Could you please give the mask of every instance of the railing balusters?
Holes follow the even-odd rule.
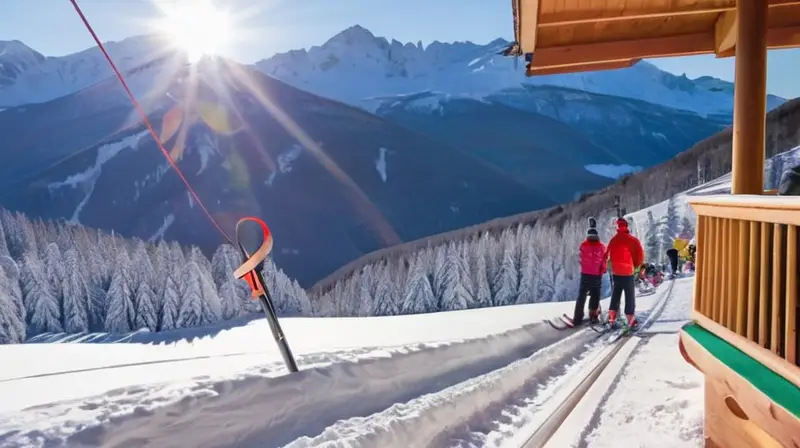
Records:
[[[760,256],[761,268],[759,290],[759,329],[758,344],[765,348],[769,348],[769,320],[770,274],[770,260],[769,253],[772,225],[763,221],[761,224],[761,239],[760,243],[761,247]]]
[[[791,363],[798,364],[797,344],[798,346],[797,335],[798,279],[798,227],[790,224],[787,229],[786,250],[786,269],[785,274],[786,278],[785,311],[785,357]]]
[[[736,225],[738,228],[738,249],[736,253],[737,266],[736,281],[736,322],[735,331],[741,335],[745,335],[747,326],[746,311],[747,306],[748,288],[749,272],[748,274],[749,258],[748,252],[750,232],[748,222],[743,220],[737,220]]]
[[[797,330],[800,325],[800,231],[800,203],[787,201],[779,197],[762,202],[762,199],[744,199],[752,202],[743,204],[737,199],[691,199],[698,212],[697,237],[696,279],[692,309],[732,332],[761,347],[795,366],[800,366],[800,335]]]
[[[749,222],[750,235],[749,240],[749,268],[747,298],[747,320],[746,337],[753,341],[757,341],[759,316],[758,297],[758,289],[762,268],[759,255],[760,235],[761,225],[756,222]]]
[[[780,357],[782,349],[781,338],[781,313],[783,309],[781,306],[782,290],[781,286],[782,274],[781,270],[782,262],[781,246],[783,242],[784,229],[782,225],[776,224],[774,228],[772,254],[773,254],[772,277],[771,335],[771,350]]]

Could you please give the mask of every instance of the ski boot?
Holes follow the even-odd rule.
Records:
[[[627,332],[631,332],[635,331],[639,329],[639,324],[637,320],[633,314],[631,314],[626,316],[627,318]]]
[[[614,310],[609,310],[607,323],[609,328],[612,329],[618,329],[621,327],[620,326],[617,322],[617,312]]]
[[[601,311],[599,308],[596,310],[590,310],[589,316],[590,318],[590,324],[593,325],[597,325],[601,324],[600,317]]]

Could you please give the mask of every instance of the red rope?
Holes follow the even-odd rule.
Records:
[[[76,0],[70,0],[86,28],[92,36],[119,80],[159,148],[170,164],[187,188],[189,192],[210,221],[229,243],[233,244],[232,240],[211,215],[175,162],[164,147],[158,135],[154,129],[145,112],[137,100],[128,86],[123,75],[118,69],[81,9]]]

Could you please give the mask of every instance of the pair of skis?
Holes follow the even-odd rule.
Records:
[[[612,326],[606,321],[601,323],[591,324],[588,327],[600,334],[601,337],[610,333],[610,337],[606,338],[606,342],[612,343],[623,337],[627,337],[638,330],[638,327],[634,328],[629,327],[624,321]],[[573,320],[565,313],[555,319],[546,319],[545,321],[556,330],[563,331],[574,329],[575,327]]]

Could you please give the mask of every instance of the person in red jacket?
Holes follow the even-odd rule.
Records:
[[[576,301],[573,317],[573,326],[580,325],[583,321],[586,296],[589,295],[589,316],[592,323],[598,323],[600,312],[600,298],[603,275],[606,271],[606,246],[600,241],[594,218],[589,218],[589,227],[586,238],[579,247],[579,255],[581,270],[581,276],[578,297]]]
[[[635,268],[642,265],[644,260],[644,252],[640,241],[630,234],[627,221],[621,217],[617,221],[617,233],[610,241],[608,245],[608,256],[610,260],[613,285],[611,300],[609,307],[609,324],[615,326],[621,298],[623,291],[625,295],[625,313],[629,327],[633,329],[639,327],[634,315],[635,311],[635,287],[634,276]]]

